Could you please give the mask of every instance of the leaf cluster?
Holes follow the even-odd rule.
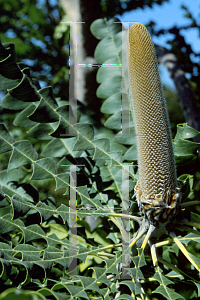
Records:
[[[23,62],[26,66],[31,66],[31,71],[34,77],[45,86],[51,84],[54,88],[54,93],[59,97],[65,97],[68,93],[68,87],[67,83],[69,79],[69,66],[68,62],[69,56],[69,24],[65,23],[66,19],[62,8],[58,1],[54,4],[47,1],[39,2],[36,0],[32,1],[24,0],[16,1],[9,0],[7,1],[0,1],[0,6],[1,14],[0,19],[1,23],[0,34],[0,38],[3,43],[13,43],[15,46],[15,52],[21,63]]]

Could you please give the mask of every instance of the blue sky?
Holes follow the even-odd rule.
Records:
[[[133,11],[126,12],[122,16],[116,15],[122,22],[128,21],[133,22],[137,21],[145,25],[150,21],[153,21],[157,24],[156,29],[167,29],[172,27],[175,25],[180,26],[184,26],[188,25],[191,21],[184,17],[185,10],[181,9],[181,5],[185,5],[189,10],[194,18],[199,21],[198,25],[200,25],[200,1],[196,0],[171,0],[161,5],[154,4],[151,9],[148,7],[144,9],[139,8]],[[192,29],[186,30],[181,30],[181,34],[185,37],[186,42],[191,44],[192,50],[200,52],[200,33],[198,33],[197,29]],[[165,42],[169,39],[173,38],[173,34],[169,34],[156,37],[152,37],[154,43],[158,44],[167,48],[171,47]],[[163,67],[161,67],[161,77],[163,82],[172,88],[174,88],[174,85],[168,74],[168,71]],[[124,27],[128,28],[128,23],[124,23]],[[194,56],[190,58],[194,60]]]

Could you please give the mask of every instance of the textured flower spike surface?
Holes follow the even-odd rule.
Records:
[[[139,177],[139,181],[135,189],[137,201],[141,211],[155,225],[159,222],[163,222],[170,221],[176,215],[178,206],[180,202],[180,198],[177,192],[177,185],[175,161],[174,157],[170,127],[167,109],[159,74],[156,56],[153,43],[149,34],[145,26],[139,23],[136,23],[130,27],[129,38],[129,57],[130,85],[135,123],[137,138],[138,155]]]
[[[146,27],[139,23],[136,23],[130,27],[128,34],[128,54],[130,78],[130,86],[135,125],[137,137],[139,180],[135,188],[135,194],[140,211],[143,217],[139,228],[135,236],[131,241],[130,246],[136,245],[136,248],[142,248],[144,250],[147,244],[149,244],[154,266],[158,266],[158,261],[155,244],[156,240],[164,233],[168,233],[173,240],[182,252],[198,271],[200,271],[200,267],[179,240],[174,232],[175,225],[181,223],[175,219],[180,206],[181,197],[180,188],[177,187],[176,167],[175,162],[167,108],[160,79],[154,46]],[[159,261],[164,262],[159,256]]]

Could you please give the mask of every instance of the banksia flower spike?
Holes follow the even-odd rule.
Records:
[[[132,103],[137,139],[139,175],[139,181],[136,186],[135,191],[138,204],[140,209],[147,218],[154,223],[170,221],[176,213],[180,201],[180,197],[178,193],[176,171],[172,140],[167,109],[159,74],[156,56],[154,46],[146,27],[139,23],[136,23],[130,27],[128,36],[129,54],[130,87],[132,99]]]

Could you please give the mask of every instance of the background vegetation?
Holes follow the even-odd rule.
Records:
[[[122,206],[122,172],[124,164],[133,164],[130,168],[130,197],[132,197],[135,183],[138,178],[136,163],[137,159],[135,138],[112,135],[121,132],[121,105],[117,100],[118,87],[114,86],[116,78],[109,75],[109,88],[105,86],[105,75],[98,69],[99,86],[96,96],[104,100],[98,120],[88,106],[78,102],[77,132],[66,138],[61,138],[59,134],[67,134],[74,124],[70,124],[68,116],[69,108],[68,96],[69,64],[69,28],[65,23],[61,23],[65,15],[60,3],[29,1],[0,1],[1,19],[0,38],[3,43],[14,43],[14,49],[8,44],[1,48],[0,86],[5,96],[0,105],[1,115],[0,139],[1,145],[0,178],[1,200],[0,212],[1,248],[1,292],[0,299],[62,299],[126,299],[136,294],[143,299],[199,299],[199,275],[181,253],[176,245],[166,235],[159,240],[164,242],[163,247],[158,247],[159,255],[169,263],[162,265],[163,273],[158,280],[154,272],[149,252],[138,265],[133,257],[131,268],[134,280],[134,269],[141,270],[139,277],[142,287],[136,282],[119,280],[121,256],[121,218],[116,215],[116,209]],[[175,148],[175,152],[180,182],[187,181],[183,189],[184,195],[182,203],[199,199],[199,164],[196,151],[199,145],[190,140],[199,133],[186,125],[179,126],[177,131],[176,124],[184,122],[175,93],[167,89],[165,91],[168,102],[173,133],[178,144]],[[78,210],[77,232],[78,248],[78,277],[71,278],[69,272],[70,259],[69,208],[70,181],[69,168],[71,164],[85,165],[77,169],[77,205],[80,209],[88,206],[96,207],[96,210]],[[199,65],[189,59],[191,49],[179,34],[180,27],[175,29],[177,39],[172,45],[172,51],[178,58],[185,71],[191,74],[190,82],[199,106]],[[199,266],[199,233],[196,227],[182,230],[177,226],[176,232]],[[133,1],[123,1],[126,5],[118,1],[98,1],[101,6],[100,17],[111,17],[118,13],[134,8]],[[186,219],[199,223],[199,206],[197,201],[195,206],[190,206],[181,212]],[[136,201],[131,200],[130,209],[131,215],[139,216]],[[132,219],[129,229],[131,238],[138,227],[137,222]],[[191,26],[199,28],[193,17],[185,7],[186,15],[191,21]],[[110,22],[111,35],[115,38],[120,31],[119,27],[113,27]],[[138,5],[144,7],[159,1],[139,1]],[[110,54],[110,60],[114,59],[122,52],[119,46],[117,52]],[[21,63],[17,67],[14,60],[7,60],[9,53]],[[160,286],[164,287],[160,295],[151,293]],[[101,20],[103,35],[101,41],[106,37],[105,23]],[[149,24],[153,34],[159,35],[166,32],[155,32],[153,23]],[[99,222],[91,222],[86,218],[92,214]],[[98,32],[93,24],[92,34],[97,37]],[[98,56],[97,51],[95,57],[98,63],[104,63]],[[172,271],[169,267],[173,265],[177,268]],[[189,139],[184,135],[189,131]],[[22,91],[15,88],[21,85]],[[94,42],[99,46],[99,39]],[[49,85],[54,89],[52,94]],[[108,54],[102,53],[103,58]],[[57,113],[56,117],[52,107]]]

